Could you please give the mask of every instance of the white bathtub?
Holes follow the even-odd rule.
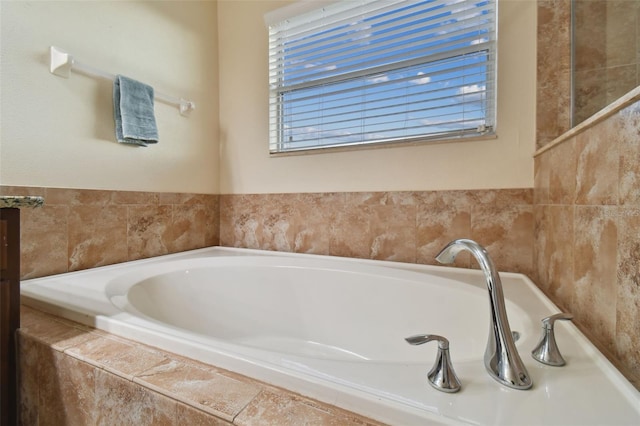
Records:
[[[527,391],[508,389],[491,378],[484,369],[483,357],[489,326],[489,303],[484,277],[479,271],[407,264],[224,248],[210,248],[22,282],[22,303],[116,334],[250,376],[391,424],[582,425],[640,424],[640,395],[571,323],[556,324],[557,343],[568,364],[564,367],[549,367],[534,361],[530,354],[541,334],[541,319],[559,311],[524,275],[501,273],[511,328],[521,334],[516,345],[533,379],[534,387]],[[452,361],[464,388],[456,395],[436,391],[425,379],[436,357],[436,343],[415,347],[406,343],[403,337],[426,333],[441,334],[450,340]]]

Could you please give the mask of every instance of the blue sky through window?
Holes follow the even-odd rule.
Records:
[[[325,144],[337,145],[414,138],[424,135],[445,135],[452,131],[476,130],[479,126],[487,124],[487,114],[492,107],[490,87],[493,70],[493,56],[487,42],[493,39],[491,26],[477,24],[496,20],[489,1],[472,2],[462,1],[423,0],[341,24],[319,31],[305,31],[298,37],[291,37],[280,46],[278,77],[279,90],[278,130],[280,147],[293,149]]]

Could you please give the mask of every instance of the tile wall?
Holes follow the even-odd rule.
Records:
[[[537,60],[536,132],[537,136],[536,143],[539,149],[570,129],[571,125],[571,0],[538,0]]]
[[[640,6],[640,2],[624,0],[575,0],[575,43],[573,47],[575,60],[574,86],[575,96],[574,102],[575,115],[572,125],[577,125],[640,84]],[[542,147],[571,128],[572,57],[571,0],[538,0],[537,99],[537,147]]]
[[[219,244],[219,195],[139,192],[73,189],[0,186],[0,195],[40,195],[45,197],[45,204],[42,208],[21,210],[21,277],[26,279],[95,267]]]
[[[501,270],[531,274],[533,270],[533,189],[518,189],[455,191],[217,195],[158,193],[2,186],[0,192],[4,195],[44,195],[45,206],[37,209],[23,209],[21,213],[22,255],[21,276],[27,279],[215,245],[431,264],[439,250],[454,238],[472,238],[489,248]],[[462,255],[455,261],[458,267],[476,267],[469,256]]]
[[[450,241],[457,238],[473,238],[490,251],[497,266],[503,271],[520,272],[531,275],[533,268],[533,229],[532,189],[521,189],[454,191],[390,192],[220,195],[220,243],[224,246],[238,247],[429,264],[436,263],[434,257]],[[460,256],[455,262],[460,267],[477,267],[469,256]]]
[[[625,0],[575,0],[575,43],[574,47],[575,63],[574,85],[575,95],[575,110],[574,125],[581,122],[631,90],[640,84],[640,2]]]
[[[536,282],[559,306],[575,315],[574,321],[622,370],[624,374],[639,386],[640,370],[640,100],[615,113],[610,117],[563,140],[555,142],[553,147],[539,154],[535,159],[535,187],[534,191],[535,239],[534,249]]]
[[[575,314],[574,322],[640,390],[640,161],[639,104],[626,101],[622,110],[594,103],[601,90],[616,97],[623,94],[619,89],[607,88],[607,80],[591,81],[592,89],[577,89],[583,98],[575,102],[591,105],[589,115],[603,107],[600,121],[591,126],[589,119],[575,129],[571,129],[571,0],[538,0],[537,129],[535,167],[534,202],[535,207],[534,280],[558,306]],[[607,27],[586,26],[578,36],[577,54],[582,56],[580,67],[586,68],[589,64],[607,69],[607,55],[614,57],[634,45],[637,53],[639,8],[637,2],[582,1],[579,19],[607,19],[608,12],[623,18],[620,25]],[[624,97],[637,102],[637,88]],[[619,12],[626,8],[635,8],[635,11]]]

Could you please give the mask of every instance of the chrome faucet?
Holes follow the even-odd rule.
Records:
[[[508,387],[523,390],[529,389],[532,385],[532,381],[517,350],[509,324],[506,310],[502,286],[499,275],[488,253],[484,248],[474,241],[466,239],[460,239],[450,242],[436,257],[437,261],[444,264],[452,263],[458,254],[462,251],[469,251],[476,259],[485,275],[487,287],[489,292],[491,317],[490,330],[488,341],[484,357],[485,366],[491,377]]]

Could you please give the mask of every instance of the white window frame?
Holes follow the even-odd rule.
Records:
[[[284,47],[302,43],[299,35],[287,35],[286,30],[292,34],[304,32],[305,37],[320,38],[328,21],[329,27],[347,14],[353,15],[352,21],[347,21],[349,25],[367,27],[361,17],[364,13],[381,13],[375,11],[377,6],[387,11],[391,7],[404,8],[408,5],[424,5],[427,0],[360,0],[361,7],[354,14],[353,0],[336,1],[301,1],[270,13],[265,16],[270,32],[269,76],[270,89],[269,148],[272,154],[342,147],[355,147],[412,142],[431,142],[492,136],[496,127],[497,69],[497,0],[430,0],[429,7],[437,3],[449,14],[457,13],[455,22],[440,17],[441,25],[451,28],[461,21],[465,13],[470,16],[474,13],[460,12],[461,8],[482,4],[488,4],[479,21],[483,31],[489,29],[483,36],[463,46],[451,50],[435,51],[424,49],[422,55],[405,58],[403,54],[389,55],[396,57],[379,64],[365,56],[364,62],[371,62],[370,67],[343,64],[340,72],[324,75],[321,68],[316,74],[319,78],[309,77],[288,62]],[[463,60],[464,55],[476,57],[486,56],[486,75],[481,86],[475,85],[476,91],[464,92],[465,88],[473,88],[473,83],[463,87],[457,82],[460,92],[452,97],[461,105],[483,105],[461,119],[453,117],[434,125],[424,125],[425,131],[414,135],[412,129],[422,130],[417,126],[407,126],[403,133],[402,125],[392,124],[392,136],[375,138],[370,135],[373,131],[363,130],[360,140],[333,140],[324,136],[328,130],[318,131],[318,136],[299,142],[297,135],[294,141],[292,126],[287,127],[287,121],[298,117],[285,113],[286,108],[295,102],[287,100],[287,96],[316,90],[322,87],[336,87],[340,84],[367,79],[374,81],[375,77],[425,67],[434,69],[445,61],[450,61],[452,70],[463,69],[455,61]],[[418,82],[428,79],[433,75],[419,72],[413,77],[395,77],[400,81]],[[343,34],[342,39],[347,44],[357,45],[357,35],[352,39]],[[302,75],[296,82],[294,77],[287,81],[282,75]],[[360,120],[371,123],[384,114]],[[422,46],[414,41],[411,48],[419,52]],[[457,43],[449,41],[453,35],[440,37],[451,45]],[[299,50],[296,54],[303,58],[311,55]],[[327,49],[327,57],[340,56]],[[320,108],[313,110],[324,117],[325,112]],[[339,113],[333,113],[333,121],[340,120]],[[453,129],[438,132],[438,126],[446,129],[445,125]],[[483,118],[477,118],[478,111],[484,111]],[[431,111],[436,109],[423,107],[422,111]],[[330,116],[331,111],[328,107],[325,114]],[[415,122],[428,122],[415,118]],[[452,29],[461,33],[467,30]],[[428,100],[421,100],[422,105]]]

